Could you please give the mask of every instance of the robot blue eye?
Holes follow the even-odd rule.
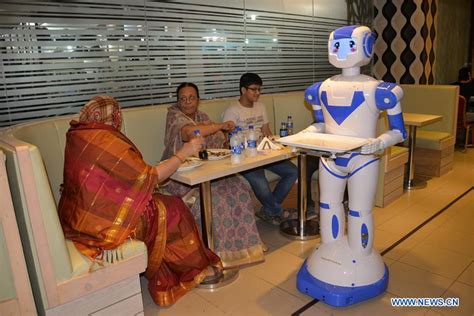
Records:
[[[337,50],[338,48],[339,50],[340,44],[339,42],[335,42],[334,45],[334,46]]]
[[[352,40],[349,42],[350,48],[353,48],[355,46],[355,42]]]

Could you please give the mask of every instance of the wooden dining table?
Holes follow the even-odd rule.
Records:
[[[428,125],[432,123],[437,122],[442,120],[442,116],[438,115],[428,114],[414,113],[410,113],[404,112],[403,114],[404,124],[409,127],[408,138],[409,153],[409,157],[407,169],[407,177],[405,181],[405,187],[407,190],[420,189],[426,187],[426,181],[424,180],[415,178],[414,158],[416,143],[416,138],[417,128]]]
[[[294,152],[289,148],[284,148],[280,150],[259,150],[256,157],[245,157],[241,163],[232,165],[230,157],[217,160],[208,160],[202,161],[202,165],[186,171],[176,171],[170,178],[175,181],[192,186],[199,185],[200,189],[200,205],[202,225],[202,236],[209,249],[214,250],[214,239],[212,227],[213,227],[211,181],[244,171],[287,159],[294,157],[298,154]],[[222,278],[214,282],[203,285],[204,288],[213,289],[221,287],[230,283],[236,279],[238,275],[238,270],[226,270]]]

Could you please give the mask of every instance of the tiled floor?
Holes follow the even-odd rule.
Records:
[[[365,302],[344,308],[335,308],[320,302],[312,305],[303,311],[302,307],[314,300],[296,290],[296,274],[304,260],[319,241],[315,240],[303,242],[291,241],[280,235],[276,227],[262,223],[258,223],[262,239],[270,248],[264,263],[241,270],[238,279],[231,284],[212,292],[196,288],[170,308],[160,308],[153,303],[146,289],[146,281],[142,279],[144,298],[145,315],[290,315],[299,310],[304,315],[474,315],[474,190],[471,190],[436,217],[421,227],[408,238],[383,255],[384,260],[389,267],[390,279],[388,288],[385,294]],[[375,246],[381,253],[474,186],[474,149],[468,149],[467,153],[456,152],[454,169],[443,177],[429,180],[427,188],[406,193],[399,199],[384,209],[375,208],[376,233]],[[389,300],[394,297],[455,297],[460,299],[460,307],[450,308],[392,307]]]

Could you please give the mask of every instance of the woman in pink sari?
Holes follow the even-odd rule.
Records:
[[[92,259],[99,260],[104,250],[118,248],[128,237],[134,237],[145,242],[148,250],[148,265],[145,274],[149,281],[148,285],[151,296],[156,304],[167,306],[173,303],[204,280],[212,283],[221,273],[222,266],[218,257],[203,245],[193,217],[180,198],[154,193],[155,187],[175,171],[186,157],[196,152],[203,141],[195,138],[169,159],[158,166],[147,165],[137,147],[120,131],[121,113],[117,101],[108,96],[96,96],[81,111],[79,121],[72,121],[66,140],[63,188],[58,210],[63,230],[67,238],[73,241],[78,250]]]
[[[246,181],[236,176],[230,176],[212,182],[211,186],[212,194],[213,216],[214,250],[221,259],[225,268],[228,269],[264,261],[263,246],[256,225],[250,187]],[[205,139],[208,148],[226,148],[226,135],[222,132],[228,132],[234,128],[234,122],[217,123],[210,121],[206,114],[198,110],[199,100],[199,90],[193,83],[182,83],[177,89],[178,103],[168,109],[165,139],[165,149],[162,160],[169,158],[192,138],[195,130],[200,130],[201,134]],[[171,180],[166,188],[171,194],[183,197],[186,201],[190,201],[190,209],[197,222],[201,223],[199,192],[198,188],[184,185]]]

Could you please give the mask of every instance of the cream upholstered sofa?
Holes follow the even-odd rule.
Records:
[[[146,247],[141,241],[129,240],[118,249],[106,252],[103,265],[93,263],[79,252],[71,241],[65,239],[62,231],[57,213],[57,206],[60,196],[60,187],[63,175],[65,136],[71,120],[76,119],[78,115],[72,115],[30,122],[0,130],[0,148],[5,152],[7,169],[13,203],[16,215],[29,275],[38,314],[59,315],[75,313],[87,314],[97,312],[111,314],[118,310],[122,313],[137,314],[143,311],[139,274],[146,269]],[[123,109],[123,124],[122,131],[138,146],[148,164],[155,164],[160,160],[164,147],[163,139],[168,104],[127,109]],[[289,93],[278,95],[262,96],[262,101],[266,104],[272,128],[276,117],[280,120],[291,114],[295,121],[295,131],[302,129],[312,122],[311,112],[304,102],[302,93]],[[201,101],[201,108],[215,120],[220,122],[220,115],[233,99]],[[276,114],[273,110],[274,101],[281,96],[285,103]]]
[[[375,200],[375,205],[379,207],[385,207],[402,195],[404,191],[403,185],[404,183],[405,165],[408,161],[408,148],[400,146],[393,146],[386,149],[381,157],[378,176],[378,183]],[[389,124],[386,112],[383,112],[379,119],[377,130],[378,134],[385,132],[388,128]]]
[[[22,247],[17,225],[8,182],[5,164],[5,155],[0,150],[0,248],[0,315],[37,315],[29,279]]]
[[[11,127],[0,131],[0,148],[4,150],[7,157],[7,168],[14,205],[37,308],[40,314],[64,314],[73,310],[77,313],[92,313],[99,310],[109,314],[117,310],[131,314],[137,314],[143,309],[138,275],[146,269],[146,249],[142,241],[130,240],[120,248],[107,254],[104,266],[94,265],[90,268],[92,263],[78,252],[72,242],[64,238],[57,214],[57,205],[60,195],[59,189],[62,182],[64,158],[65,136],[71,120],[78,117],[74,115],[35,121]],[[158,105],[124,109],[122,130],[137,146],[149,164],[155,164],[160,160],[164,147],[163,139],[168,105]],[[278,131],[281,121],[286,121],[288,114],[293,116],[295,133],[312,123],[313,119],[311,107],[305,103],[303,91],[262,96],[261,100],[266,106],[272,131]],[[200,108],[215,121],[221,121],[221,114],[234,98],[201,101]],[[278,176],[269,173],[270,180]]]
[[[3,132],[0,137],[0,148],[5,152],[8,177],[12,198],[32,289],[38,314],[55,315],[88,314],[99,312],[109,314],[119,311],[129,314],[138,314],[143,312],[143,307],[139,276],[147,267],[146,246],[140,241],[129,240],[118,249],[105,252],[103,264],[94,263],[80,253],[71,241],[65,239],[60,225],[56,206],[59,199],[59,186],[62,181],[62,169],[64,158],[65,133],[72,117],[62,117],[16,126]]]
[[[443,120],[417,129],[415,156],[415,173],[430,176],[440,176],[451,170],[453,165],[454,148],[456,137],[457,116],[459,87],[447,85],[401,85],[404,92],[404,97],[402,101],[402,107],[404,112],[441,115]]]

